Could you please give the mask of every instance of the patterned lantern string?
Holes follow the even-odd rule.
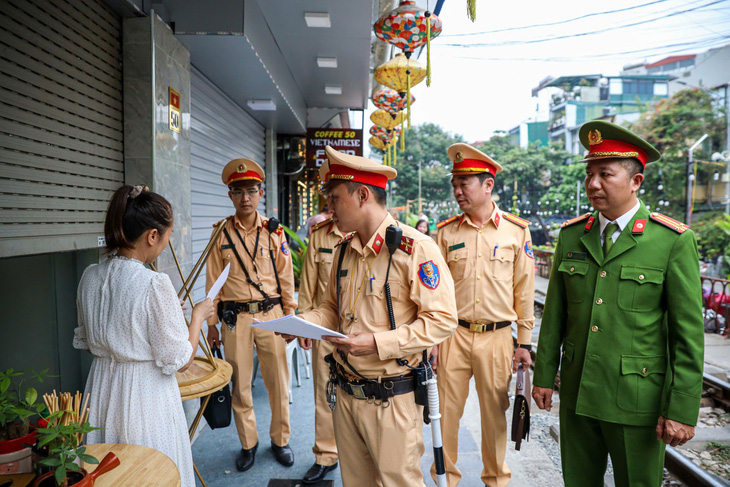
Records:
[[[376,107],[386,111],[394,117],[400,112],[406,109],[407,103],[406,98],[400,96],[396,90],[385,87],[387,88],[382,88],[374,92],[371,99]],[[411,104],[415,102],[415,97],[411,95],[410,100]]]
[[[376,68],[374,77],[377,82],[398,92],[401,97],[407,99],[407,114],[410,128],[410,103],[412,98],[410,94],[410,88],[416,85],[424,80],[426,76],[426,70],[421,64],[414,60],[406,58],[405,54],[399,53],[392,59]]]
[[[388,129],[392,129],[400,125],[406,116],[402,111],[393,116],[389,113],[384,110],[380,109],[371,114],[370,119],[374,124]]]
[[[382,140],[374,136],[371,136],[369,140],[369,144],[375,148],[376,148],[383,151],[385,150],[385,145]]]
[[[427,44],[427,59],[430,63],[430,39],[438,36],[442,30],[441,20],[434,14],[417,6],[414,0],[401,0],[398,7],[380,17],[373,27],[374,32],[378,38],[395,46],[403,51],[406,57],[410,58],[415,48]],[[430,85],[430,79],[427,84]]]

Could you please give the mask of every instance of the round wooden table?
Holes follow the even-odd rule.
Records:
[[[94,487],[180,487],[181,481],[179,472],[174,462],[166,455],[154,449],[144,446],[129,444],[117,444],[103,443],[103,444],[87,444],[85,453],[96,457],[100,462],[110,450],[120,459],[120,465],[112,470],[98,477]],[[92,473],[97,465],[82,463],[81,467]]]

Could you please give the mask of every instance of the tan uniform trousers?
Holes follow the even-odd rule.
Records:
[[[329,365],[324,361],[324,357],[333,351],[334,347],[326,341],[320,340],[312,340],[312,356],[313,378],[315,401],[315,443],[312,450],[315,456],[315,462],[320,465],[331,466],[338,462],[338,455],[334,432],[333,415],[326,399],[326,385],[329,379]]]
[[[225,358],[233,366],[233,377],[232,404],[233,414],[242,448],[251,449],[258,443],[258,437],[251,388],[254,343],[260,365],[260,369],[269,397],[271,413],[270,435],[272,442],[278,446],[288,445],[290,433],[288,392],[289,386],[289,372],[286,357],[286,342],[282,337],[276,336],[273,332],[249,327],[253,317],[263,321],[282,317],[283,313],[280,306],[276,306],[265,315],[261,313],[253,315],[246,313],[239,314],[235,328],[230,332],[226,324],[222,324]]]
[[[424,450],[422,434],[423,426],[422,407],[415,404],[413,392],[392,397],[389,407],[385,408],[350,396],[338,388],[336,408],[334,412],[334,427],[340,458],[340,468],[344,487],[424,487],[420,463]]]
[[[509,406],[508,387],[512,372],[513,343],[510,326],[492,332],[476,333],[459,326],[454,334],[439,346],[438,388],[440,397],[441,421],[445,467],[449,487],[457,486],[462,476],[457,467],[459,422],[463,414],[471,377],[474,376],[480,406],[482,439],[481,446],[483,465],[481,479],[487,487],[506,487],[512,475],[505,462],[507,427],[505,413]],[[435,467],[432,465],[431,473],[435,481]],[[469,478],[468,485],[474,485],[474,480]]]

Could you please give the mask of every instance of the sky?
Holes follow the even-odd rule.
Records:
[[[472,142],[489,139],[495,131],[508,130],[535,115],[536,98],[532,98],[531,91],[544,77],[587,74],[617,75],[624,65],[645,61],[654,62],[670,55],[698,53],[730,43],[730,0],[615,0],[611,2],[586,2],[582,0],[563,0],[548,2],[518,0],[506,1],[476,0],[476,21],[472,23],[466,16],[466,0],[446,0],[439,16],[443,23],[443,33],[431,42],[432,83],[428,88],[425,81],[411,89],[416,101],[412,107],[412,122],[416,124],[431,122]],[[556,22],[561,24],[530,28],[523,27]],[[424,50],[418,61],[425,65],[427,56]],[[366,119],[366,135],[372,123]],[[371,102],[366,117],[375,109]],[[436,0],[430,0],[431,8]]]

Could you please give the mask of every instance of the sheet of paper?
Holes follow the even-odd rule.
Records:
[[[220,275],[211,288],[206,297],[214,300],[222,288],[226,281],[228,277],[230,269],[230,264],[229,262]]]
[[[272,331],[292,335],[299,337],[322,340],[324,336],[331,336],[345,338],[347,336],[304,320],[294,315],[290,315],[278,319],[267,321],[254,322],[249,326]]]

